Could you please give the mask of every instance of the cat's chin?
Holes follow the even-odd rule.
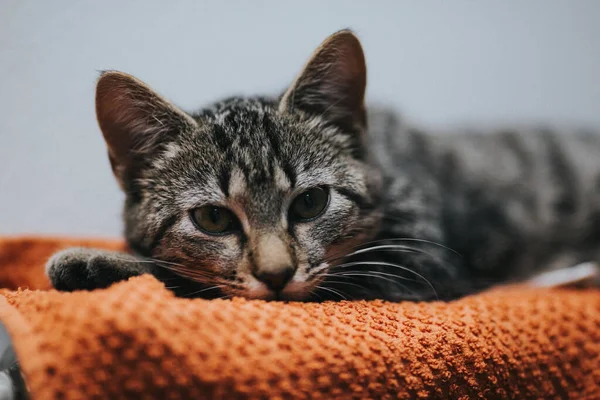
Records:
[[[271,290],[266,287],[254,288],[241,293],[236,293],[236,296],[243,297],[252,300],[279,301],[297,301],[301,302],[310,300],[312,285],[301,282],[291,282],[282,291],[276,292]]]
[[[311,292],[313,289],[313,285],[308,283],[302,282],[290,282],[281,292],[277,293],[277,300],[292,301],[308,301],[311,297]]]

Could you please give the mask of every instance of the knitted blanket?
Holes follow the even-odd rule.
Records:
[[[506,287],[448,303],[327,302],[322,304],[251,301],[240,299],[226,300],[178,299],[152,276],[143,276],[93,292],[60,293],[50,289],[43,272],[43,263],[54,251],[68,246],[79,245],[119,249],[121,242],[26,238],[0,238],[0,287],[0,320],[8,326],[32,399],[103,399],[300,398],[323,399],[346,398],[577,398],[600,398],[600,292],[592,290],[567,290]]]

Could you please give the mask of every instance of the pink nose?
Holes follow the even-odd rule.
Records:
[[[294,275],[295,269],[291,266],[287,266],[278,269],[274,271],[268,271],[262,272],[258,271],[255,275],[256,278],[266,284],[272,291],[278,292],[282,290]]]

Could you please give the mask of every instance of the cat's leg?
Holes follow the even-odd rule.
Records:
[[[89,290],[107,287],[116,282],[126,280],[131,277],[153,272],[153,264],[124,253],[85,248],[71,248],[59,252],[50,258],[46,265],[46,273],[55,288],[62,291]]]

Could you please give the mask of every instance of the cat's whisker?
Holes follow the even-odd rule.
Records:
[[[115,257],[116,260],[130,263],[143,264],[152,264],[152,265],[167,269],[175,273],[181,277],[195,281],[199,281],[203,283],[207,280],[215,279],[216,275],[210,272],[191,268],[183,264],[153,258],[139,259],[119,257]],[[177,278],[165,278],[161,280],[172,280]]]
[[[421,252],[424,254],[430,254],[418,249],[407,246],[401,245],[378,245],[380,246],[375,246],[367,248],[357,250],[349,254],[348,256],[351,256],[368,252],[387,249],[399,250],[407,252]]]
[[[416,238],[393,238],[389,239],[381,239],[380,242],[384,242],[389,240],[394,241],[409,242],[413,242],[433,245],[437,247],[451,252],[460,257],[463,257],[460,253],[453,249],[440,243],[431,240]]]
[[[357,272],[350,272],[341,274],[332,274],[332,276],[341,277],[347,277],[351,278],[358,277],[366,277],[380,279],[391,283],[402,288],[411,294],[415,294],[415,292],[411,290],[405,285],[398,281],[390,278],[386,278],[386,276],[390,276],[394,278],[401,278],[392,274],[386,274],[380,273],[376,271],[364,272],[365,273]],[[325,281],[329,283],[329,280]]]
[[[225,295],[219,296],[213,299],[218,300],[216,299],[220,300],[224,300],[229,299],[235,296],[231,294],[227,294]]]
[[[129,263],[141,263],[139,264],[147,263],[151,264],[154,262],[149,260],[135,259],[126,258],[114,257],[115,260],[121,261]]]
[[[185,297],[188,297],[212,290],[220,289],[221,288],[226,287],[226,285],[215,285],[208,287],[186,294]]]
[[[168,265],[181,267],[185,268],[189,268],[185,264],[177,263],[169,261],[158,259],[153,258],[149,258],[149,260],[159,263]]]
[[[187,275],[183,273],[179,273],[178,275],[182,278],[194,283],[197,283],[205,285],[214,283],[214,279],[201,276]]]
[[[164,282],[169,281],[179,280],[182,278],[179,276],[175,277],[161,277],[160,280],[162,281],[166,281]]]
[[[363,272],[365,273],[357,272],[351,272],[347,273],[342,273],[334,275],[335,276],[359,277],[365,277],[378,278],[385,281],[395,284],[399,283],[398,282],[397,280],[388,278],[384,275],[382,274],[375,274],[371,272]],[[396,276],[392,274],[386,274],[386,275],[391,276],[395,278],[403,279],[402,277]]]
[[[324,287],[326,286],[317,285],[316,288],[320,290],[324,290],[334,294],[340,297],[344,300],[348,300],[346,296],[342,293],[332,288]]]
[[[353,270],[349,270],[347,271],[340,271],[326,274],[326,276],[349,276],[350,273],[373,274],[391,277],[405,281],[416,282],[420,282],[414,279],[402,276],[395,274],[378,271],[373,271]]]
[[[371,245],[383,243],[406,242],[413,242],[420,243],[429,244],[437,246],[442,249],[447,250],[455,254],[460,257],[462,257],[459,253],[452,249],[439,243],[424,239],[410,238],[389,238],[383,239],[374,240],[366,242],[353,246],[349,247],[343,251],[337,252],[326,258],[325,261],[329,261],[333,259],[339,259],[347,257],[347,255],[341,255],[346,251],[355,251],[355,249],[360,249],[361,247]],[[409,247],[414,251],[425,252],[421,249],[418,249],[413,247]]]
[[[397,281],[392,279],[387,278],[384,276],[377,275],[368,273],[350,272],[339,276],[358,277],[367,277],[378,278],[385,281],[395,284],[397,283]]]
[[[449,261],[441,258],[431,253],[421,249],[410,246],[400,245],[395,245],[384,245],[374,246],[363,249],[358,250],[341,257],[331,260],[326,260],[332,264],[341,259],[351,257],[355,255],[373,252],[383,251],[388,252],[416,253],[425,255],[429,257],[436,262],[441,264],[450,263]]]
[[[318,301],[322,302],[324,301],[323,297],[322,297],[318,294],[317,294],[315,290],[311,290],[309,293],[310,296],[315,296],[320,300]]]
[[[325,261],[329,263],[333,263],[336,261],[356,255],[371,252],[386,250],[390,251],[391,250],[400,252],[413,253],[419,253],[428,255],[434,258],[436,257],[420,249],[413,248],[409,246],[397,245],[382,245],[378,246],[374,246],[358,250],[332,259],[330,257]]]
[[[211,271],[197,268],[183,265],[171,265],[159,263],[157,263],[160,267],[171,270],[189,271],[193,273],[205,275],[213,275],[215,274]]]
[[[358,287],[362,289],[365,289],[365,286],[350,282],[340,281],[330,280],[328,278],[325,282],[325,283],[342,284]],[[329,276],[338,276],[343,278],[345,276],[350,276],[348,275],[341,275],[343,274],[337,275],[333,275],[333,274]]]
[[[190,271],[173,269],[169,269],[175,273],[179,276],[185,278],[204,283],[208,280],[211,280],[215,278],[214,276],[201,274]]]
[[[323,284],[346,285],[355,287],[370,294],[373,294],[373,290],[367,286],[366,285],[362,285],[358,283],[345,281],[333,280],[329,279],[326,275],[324,282],[323,280]],[[334,276],[340,278],[348,278],[353,279],[353,277],[352,276],[340,275],[331,275],[329,276]],[[404,285],[400,285],[403,286],[404,288]]]
[[[413,274],[423,280],[429,287],[438,299],[439,299],[437,292],[431,282],[426,278],[422,275],[415,271],[411,269],[401,265],[392,263],[377,261],[357,261],[355,262],[351,262],[335,266],[334,269],[341,268],[348,268],[353,266],[357,266],[364,265],[364,266],[375,265],[396,268],[406,271]],[[407,278],[393,275],[405,280],[411,280]]]
[[[157,263],[161,263],[170,265],[185,266],[182,264],[180,264],[163,260],[148,257],[132,256],[131,258],[119,257],[113,257],[116,259],[120,261],[131,263],[151,263],[149,264]]]
[[[192,269],[187,266],[183,264],[152,258],[139,259],[135,259],[115,257],[115,259],[125,262],[134,263],[144,263],[156,265],[163,268],[170,269],[174,271],[181,271],[185,270],[188,271],[192,271],[199,274],[212,274],[207,271],[201,271],[196,269]]]
[[[159,262],[156,262],[158,266],[172,271],[181,275],[184,274],[187,276],[201,277],[206,278],[213,278],[217,275],[209,271],[201,270],[192,268],[182,265],[163,265]]]

